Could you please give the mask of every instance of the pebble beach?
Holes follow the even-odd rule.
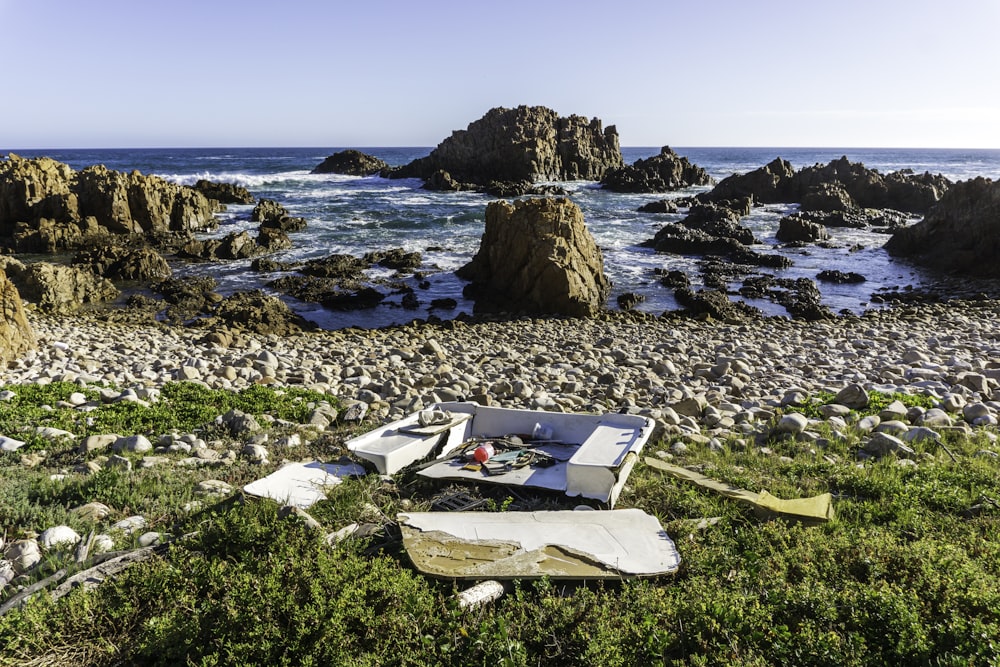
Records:
[[[1000,302],[984,300],[910,306],[815,322],[770,318],[731,324],[680,317],[609,313],[594,319],[529,319],[409,325],[390,329],[321,331],[282,337],[238,334],[226,346],[205,330],[111,323],[96,315],[54,318],[28,313],[39,347],[0,373],[0,385],[62,380],[95,387],[108,386],[146,397],[166,383],[181,380],[201,382],[212,388],[238,390],[256,383],[310,388],[338,398],[346,405],[364,403],[369,420],[388,421],[440,401],[471,400],[490,405],[567,412],[627,411],[652,416],[671,434],[713,437],[751,431],[777,407],[798,405],[819,391],[837,392],[852,384],[870,391],[933,395],[957,423],[967,405],[976,404],[980,426],[994,423],[1000,400]]]

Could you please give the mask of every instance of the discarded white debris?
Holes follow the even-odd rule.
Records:
[[[349,476],[363,476],[366,470],[360,464],[330,464],[313,461],[307,462],[291,463],[263,478],[245,485],[243,490],[250,495],[269,498],[283,504],[292,505],[301,509],[307,509],[317,502],[326,498],[326,489],[340,484],[343,478]]]

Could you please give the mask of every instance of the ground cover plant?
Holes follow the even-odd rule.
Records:
[[[50,479],[76,456],[39,442],[0,459],[0,482],[8,492],[0,500],[0,524],[12,532],[72,520],[73,505],[103,497],[120,515],[139,510],[176,538],[154,557],[129,568],[92,591],[77,590],[54,602],[44,593],[0,617],[0,664],[63,664],[640,665],[1000,665],[1000,463],[985,432],[915,444],[911,465],[893,457],[859,460],[861,435],[853,431],[837,434],[820,427],[822,440],[725,441],[721,448],[692,443],[672,461],[738,487],[791,499],[831,491],[837,517],[822,526],[758,518],[751,508],[638,464],[617,507],[638,507],[657,516],[682,553],[682,568],[674,577],[608,582],[517,581],[497,602],[469,611],[460,610],[454,594],[466,585],[422,577],[411,569],[391,524],[397,510],[428,509],[434,490],[401,476],[392,482],[372,475],[346,481],[310,510],[322,529],[283,516],[274,502],[244,500],[235,492],[185,512],[178,507],[192,499],[192,483],[210,476],[239,484],[272,470],[240,460],[227,468],[103,470],[95,475]],[[91,415],[96,429],[129,423],[150,433],[205,428],[238,400],[252,411],[302,423],[318,396],[260,390],[237,400],[187,386],[166,387],[160,399],[198,403],[151,415]],[[0,407],[7,429],[34,410],[54,424],[85,428],[54,405],[65,398],[54,388],[7,388],[18,393],[18,403]],[[330,458],[350,429],[343,427],[316,440],[309,453]],[[325,535],[354,522],[363,526],[357,537],[330,544]],[[44,448],[49,449],[43,462],[27,468],[21,460]],[[646,444],[650,456],[672,445],[669,439]],[[491,501],[491,510],[517,509],[519,501]]]

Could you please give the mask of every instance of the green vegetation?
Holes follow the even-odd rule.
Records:
[[[638,464],[617,506],[638,507],[657,516],[682,553],[682,570],[672,578],[572,585],[548,580],[514,582],[509,593],[492,605],[462,613],[453,595],[461,586],[415,574],[390,527],[328,547],[323,534],[356,521],[380,522],[403,508],[427,508],[429,490],[410,483],[387,484],[374,475],[344,483],[310,511],[326,528],[318,532],[280,515],[270,502],[204,504],[200,511],[180,512],[197,480],[213,477],[236,485],[270,471],[244,462],[209,470],[167,466],[49,480],[51,459],[66,468],[72,455],[51,451],[43,465],[27,469],[15,454],[0,458],[0,525],[15,530],[76,521],[67,508],[95,499],[107,503],[119,517],[138,512],[155,520],[153,529],[183,536],[160,555],[134,566],[90,592],[78,590],[55,602],[43,594],[0,619],[0,664],[405,665],[998,665],[1000,654],[1000,461],[979,451],[998,448],[983,435],[948,441],[955,462],[934,443],[915,444],[917,466],[900,466],[893,458],[858,463],[857,438],[831,439],[825,450],[790,442],[772,442],[773,456],[753,448],[693,446],[676,462],[735,485],[788,498],[833,492],[837,518],[820,527],[757,519],[750,508]],[[230,408],[301,421],[309,411],[300,408],[319,397],[265,390],[228,398],[187,384],[165,388],[160,402],[178,401],[171,410],[125,418],[83,413],[103,423],[136,424],[149,433],[199,428]],[[11,388],[19,393],[16,403],[0,406],[0,434],[43,402],[51,405],[65,397],[54,388]],[[56,409],[37,413],[83,432],[75,417]],[[720,520],[703,528],[698,521],[713,517]],[[670,443],[648,443],[650,453]]]

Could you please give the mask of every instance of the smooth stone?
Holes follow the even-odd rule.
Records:
[[[38,538],[38,544],[42,549],[47,550],[75,545],[81,538],[79,534],[69,526],[61,525],[49,528],[43,531]]]

